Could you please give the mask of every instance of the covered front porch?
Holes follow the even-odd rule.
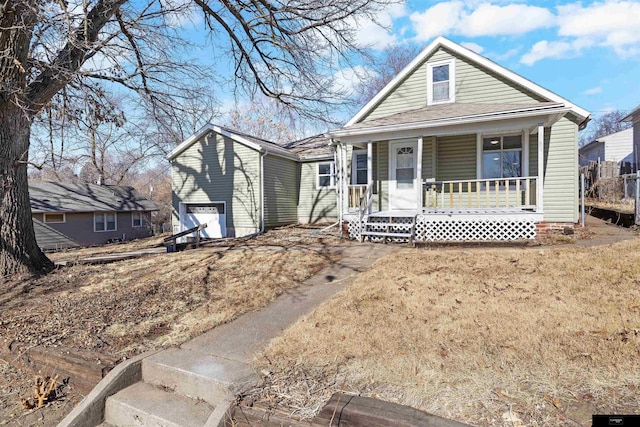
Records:
[[[551,126],[561,117],[559,106],[554,105],[550,112],[537,109],[522,117],[454,126],[424,127],[410,131],[406,129],[366,134],[341,135],[341,139],[336,145],[336,186],[341,220],[348,225],[350,237],[362,240],[475,241],[533,239],[536,235],[536,224],[544,220],[545,155],[548,149]]]

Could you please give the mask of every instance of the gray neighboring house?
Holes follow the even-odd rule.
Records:
[[[201,233],[206,238],[237,237],[253,234],[270,227],[294,223],[317,223],[337,220],[337,211],[334,170],[334,155],[327,138],[321,136],[309,138],[284,145],[280,145],[217,125],[207,124],[173,150],[168,157],[172,165],[172,178],[173,232],[177,233],[203,223],[209,224]]]
[[[139,194],[133,187],[108,185],[59,183],[49,182],[29,183],[30,200],[36,238],[40,247],[47,250],[68,247],[98,245],[117,240],[129,240],[151,236],[151,212],[158,210],[156,205]]]
[[[630,114],[623,118],[622,121],[628,121],[632,123],[632,133],[633,157],[635,162],[640,166],[640,105],[639,105],[629,113]]]
[[[580,166],[588,166],[591,161],[614,161],[620,166],[624,163],[636,164],[637,160],[634,154],[633,135],[633,129],[629,128],[624,130],[600,137],[579,148],[579,156]]]

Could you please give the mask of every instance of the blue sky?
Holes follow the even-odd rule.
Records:
[[[592,117],[614,109],[629,110],[640,104],[640,1],[624,1],[620,0],[583,2],[564,1],[512,2],[497,0],[431,2],[414,0],[405,0],[378,14],[376,20],[383,28],[370,21],[355,22],[359,43],[379,49],[395,44],[400,44],[412,41],[425,46],[437,36],[442,35],[481,54],[592,112]],[[350,86],[354,82],[348,77],[354,73],[345,70],[342,85]],[[191,29],[197,34],[202,27],[196,16]],[[232,99],[222,99],[227,105]]]

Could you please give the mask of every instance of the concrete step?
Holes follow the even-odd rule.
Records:
[[[144,359],[142,363],[142,377],[145,382],[158,386],[165,387],[181,395],[202,400],[214,406],[223,400],[227,394],[248,383],[256,381],[255,375],[248,365],[238,361],[222,358],[189,350],[176,348],[163,351]]]
[[[205,425],[214,408],[207,403],[182,396],[176,394],[142,382],[138,382],[108,398],[105,407],[105,423],[114,427],[135,426],[162,427],[196,427]]]

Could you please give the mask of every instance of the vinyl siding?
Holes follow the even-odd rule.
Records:
[[[578,218],[577,206],[578,202],[578,146],[577,141],[578,125],[565,117],[556,122],[551,129],[545,129],[545,161],[546,159],[544,182],[544,220],[550,222],[577,222]]]
[[[298,216],[299,223],[321,223],[336,220],[338,216],[337,211],[337,201],[335,188],[317,188],[317,164],[322,162],[303,162],[298,164],[300,186],[299,187]]]
[[[579,162],[581,166],[587,166],[592,161],[605,160],[605,146],[604,142],[597,142],[591,144],[588,148],[583,150],[579,150]]]
[[[298,219],[297,211],[298,189],[298,183],[297,174],[298,166],[295,161],[272,155],[268,155],[264,157],[264,188],[265,196],[264,200],[265,206],[265,223],[267,227],[287,224],[296,223]]]
[[[639,167],[640,165],[640,121],[633,123],[633,134],[634,156],[634,161]]]
[[[628,129],[600,138],[605,142],[604,154],[604,159],[609,161],[624,162],[633,162],[633,129]]]
[[[361,121],[370,120],[388,115],[423,107],[427,105],[427,63],[455,58],[456,78],[455,99],[457,103],[529,103],[533,101],[544,101],[544,99],[521,87],[465,59],[458,57],[443,49],[439,49],[422,63],[414,72],[409,75]]]
[[[465,135],[437,138],[437,181],[476,179],[476,161],[477,157],[476,134]]]
[[[77,242],[82,246],[100,245],[105,243],[110,239],[119,239],[130,240],[147,237],[151,236],[150,222],[151,220],[149,212],[143,212],[143,223],[146,225],[142,227],[132,227],[132,223],[131,212],[116,212],[116,230],[112,231],[94,232],[94,214],[91,212],[83,212],[81,213],[65,213],[65,223],[46,223],[45,225]],[[33,218],[43,222],[43,214],[34,214]]]
[[[173,217],[174,233],[179,222],[179,202],[226,202],[226,221],[227,235],[230,237],[248,234],[259,230],[261,217],[260,196],[259,152],[222,135],[212,133],[210,137],[203,137],[182,153],[172,162]]]
[[[383,141],[376,143],[378,150],[377,149],[378,159],[377,165],[378,169],[378,193],[376,198],[375,198],[380,210],[387,210],[389,206],[389,200],[388,196],[389,188],[389,141]]]

